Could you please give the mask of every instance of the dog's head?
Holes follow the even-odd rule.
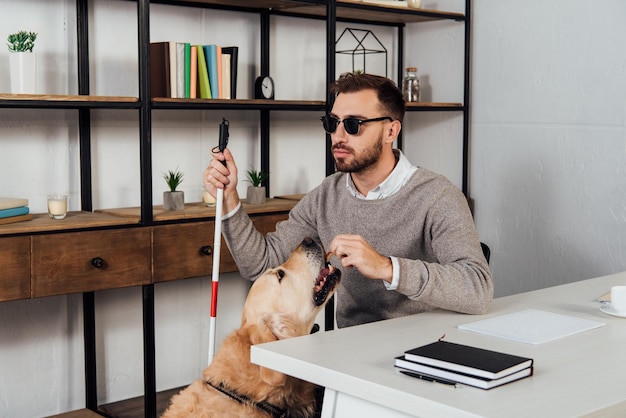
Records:
[[[255,343],[309,334],[317,315],[334,293],[340,280],[341,272],[327,263],[323,247],[312,239],[307,237],[302,242],[292,253],[288,260],[283,264],[275,268],[269,269],[255,280],[250,290],[243,309],[243,325],[250,325],[255,324],[269,330],[273,336],[272,338],[263,338]]]

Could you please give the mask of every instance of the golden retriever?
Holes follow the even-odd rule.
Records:
[[[340,271],[329,265],[322,246],[309,238],[305,238],[283,265],[268,270],[255,280],[249,292],[243,308],[241,327],[226,337],[211,363],[203,372],[203,377],[172,397],[171,403],[162,418],[199,417],[267,418],[272,417],[309,417],[315,412],[314,385],[269,369],[250,363],[250,345],[310,334],[315,318],[333,294],[340,279]]]

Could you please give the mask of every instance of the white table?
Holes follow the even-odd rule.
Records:
[[[410,416],[433,417],[546,417],[605,416],[626,417],[626,318],[611,316],[600,311],[598,297],[608,292],[613,285],[626,284],[626,272],[496,299],[487,315],[473,316],[444,311],[439,311],[358,326],[265,344],[253,346],[251,353],[252,362],[326,387],[322,417],[403,417]],[[394,367],[394,357],[408,349],[435,341],[445,333],[445,340],[533,358],[535,362],[534,376],[489,390],[463,386],[459,388],[423,381],[400,374]],[[537,309],[605,322],[607,326],[539,345],[526,344],[458,329],[458,325],[529,308]]]

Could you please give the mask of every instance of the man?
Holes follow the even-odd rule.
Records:
[[[420,167],[413,166],[399,150],[393,148],[393,143],[400,132],[405,106],[402,94],[392,81],[386,78],[367,74],[344,74],[330,86],[334,100],[331,112],[321,118],[324,128],[331,136],[333,155],[338,172],[326,178],[291,210],[289,219],[278,224],[276,232],[262,236],[241,208],[236,189],[237,167],[229,150],[216,154],[204,174],[205,188],[215,196],[217,188],[224,188],[224,211],[223,234],[242,275],[253,279],[268,268],[282,263],[305,235],[320,240],[326,249],[334,254],[331,262],[342,269],[342,279],[337,298],[336,320],[339,328],[423,312],[441,308],[469,314],[485,314],[493,297],[492,278],[464,195],[445,178]]]

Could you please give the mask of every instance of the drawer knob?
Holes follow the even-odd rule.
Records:
[[[200,249],[200,253],[206,256],[211,256],[213,252],[213,250],[211,246],[202,246]]]
[[[96,268],[100,269],[104,268],[104,260],[100,257],[93,257],[91,261],[91,265]]]

